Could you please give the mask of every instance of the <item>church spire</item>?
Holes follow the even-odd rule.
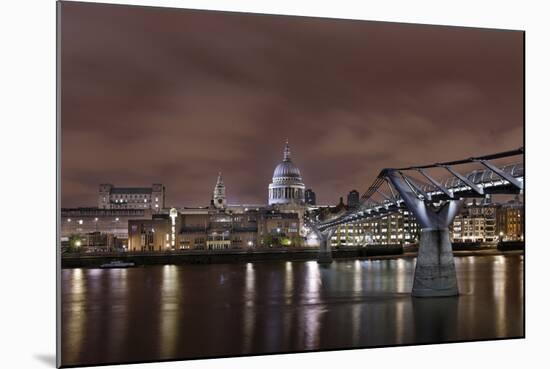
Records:
[[[224,208],[226,204],[225,185],[224,185],[221,172],[219,172],[218,175],[216,184],[214,188],[213,194],[213,198],[214,206],[217,208]]]
[[[288,138],[287,137],[284,152],[284,161],[290,161],[291,159],[291,154],[289,144]]]

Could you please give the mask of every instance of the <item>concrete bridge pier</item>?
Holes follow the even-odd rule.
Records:
[[[333,236],[334,231],[330,230],[325,233],[316,230],[317,237],[319,238],[320,244],[319,252],[317,262],[320,264],[329,264],[333,261],[331,248],[330,246],[331,240],[332,234]]]
[[[449,229],[436,229],[424,228],[421,231],[419,248],[413,284],[412,295],[416,297],[424,297],[455,296],[459,294],[458,290],[454,260],[450,238]]]
[[[437,208],[426,199],[420,199],[407,182],[395,171],[388,172],[388,177],[409,209],[421,225],[421,234],[413,285],[412,295],[416,297],[432,297],[455,296],[459,293],[457,285],[455,266],[449,231],[449,226],[463,205],[463,199],[450,199]]]

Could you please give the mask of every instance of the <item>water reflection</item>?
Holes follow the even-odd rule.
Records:
[[[177,343],[178,326],[178,322],[180,315],[178,304],[180,298],[179,294],[180,290],[178,276],[178,268],[173,265],[165,265],[162,271],[160,321],[160,335],[161,339],[159,340],[161,357],[166,358],[174,357]]]
[[[357,260],[354,263],[353,287],[354,294],[355,293],[361,293],[363,284],[362,268],[361,261]]]
[[[306,272],[305,276],[306,280],[306,303],[310,304],[318,302],[320,286],[322,282],[320,277],[319,264],[314,261],[307,261],[306,264]]]
[[[63,286],[67,286],[62,291],[62,325],[64,336],[63,346],[68,348],[66,358],[68,362],[77,362],[79,353],[84,346],[85,337],[87,333],[86,296],[86,286],[83,269],[63,270],[62,280]],[[69,339],[65,343],[65,337]]]
[[[246,265],[244,299],[245,303],[243,323],[244,323],[243,332],[243,353],[252,353],[252,347],[254,324],[256,316],[255,309],[252,308],[254,304],[255,276],[254,268],[252,263],[247,263]]]
[[[438,298],[412,298],[413,311],[414,317],[414,334],[418,343],[422,343],[439,342],[447,340],[457,340],[457,329],[458,325],[457,316],[459,297],[442,297]],[[463,325],[467,322],[461,322]]]
[[[292,262],[288,261],[285,264],[285,270],[284,279],[285,283],[284,288],[285,300],[286,304],[291,304],[292,302],[294,280],[293,277],[293,267]]]
[[[415,259],[371,260],[341,260],[322,267],[315,262],[275,262],[215,265],[152,266],[127,269],[99,270],[67,269],[62,272],[63,328],[62,347],[63,365],[70,365],[227,355],[374,346],[523,336],[523,257],[519,255],[482,257],[460,257],[455,259],[460,295],[455,298],[419,299],[410,297]]]
[[[111,334],[109,338],[111,342],[108,346],[109,354],[111,357],[115,357],[124,347],[126,339],[127,325],[128,324],[127,295],[128,290],[127,285],[127,269],[111,269],[106,271],[105,270],[106,282],[110,287],[105,289],[111,292],[111,296],[116,296],[116,298],[112,298],[113,302],[110,306],[110,309],[113,315],[119,317],[116,319],[112,319],[111,323],[112,325],[110,330]],[[93,273],[98,276],[104,273],[104,271],[97,269],[90,269],[90,276]]]

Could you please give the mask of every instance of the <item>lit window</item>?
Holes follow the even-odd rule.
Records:
[[[83,224],[83,220],[81,218],[78,222],[78,224],[82,225]]]

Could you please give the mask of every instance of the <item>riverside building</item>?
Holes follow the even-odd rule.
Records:
[[[470,243],[490,243],[498,241],[497,233],[496,220],[497,206],[493,204],[477,204],[475,200],[471,203],[467,203],[453,221],[451,232],[453,242]]]
[[[401,210],[398,212],[378,217],[360,220],[354,223],[344,224],[337,227],[331,239],[331,245],[340,247],[351,246],[364,246],[370,244],[386,245],[393,244],[408,244],[417,243],[419,239],[419,233],[420,227],[413,215],[408,210]]]
[[[306,210],[305,195],[305,188],[299,168],[292,162],[290,148],[287,140],[283,154],[283,160],[275,167],[272,179],[268,186],[267,205],[230,204],[227,200],[226,189],[221,172],[218,174],[209,206],[192,208],[186,207],[170,209],[170,214],[153,214],[150,219],[137,219],[128,221],[128,249],[132,251],[200,250],[254,249],[259,248],[296,247],[305,246],[304,214]]]
[[[161,184],[154,184],[150,187],[116,187],[111,184],[102,184],[99,186],[98,203],[98,209],[147,209],[156,212],[160,212],[165,206],[165,187]]]

